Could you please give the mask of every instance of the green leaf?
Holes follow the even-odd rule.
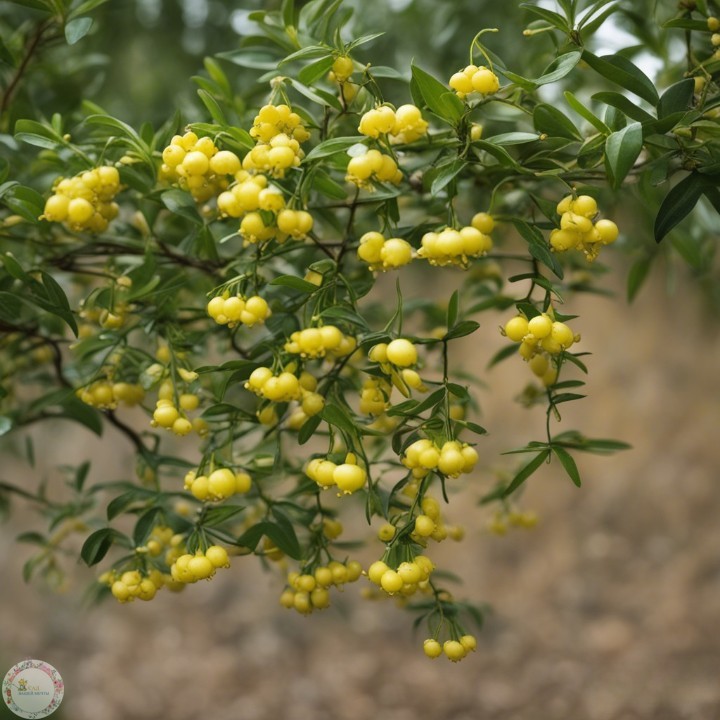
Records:
[[[661,28],[676,28],[707,32],[708,29],[706,21],[696,20],[686,17],[681,18],[675,18],[667,21],[662,24]]]
[[[558,277],[562,279],[564,274],[562,267],[555,256],[550,250],[539,229],[523,221],[518,220],[514,220],[513,223],[520,234],[528,243],[529,250],[532,256],[547,267]]]
[[[287,275],[282,275],[272,280],[269,284],[291,288],[308,294],[312,294],[318,290],[318,286],[303,279],[295,276]]]
[[[110,501],[106,509],[107,520],[110,521],[127,510],[137,502],[146,502],[151,492],[142,488],[133,488],[117,496]]]
[[[616,92],[601,92],[593,95],[592,99],[606,104],[621,110],[624,114],[633,119],[643,123],[655,122],[655,118],[625,96]]]
[[[331,55],[319,59],[305,66],[298,74],[298,80],[306,85],[311,85],[319,79],[325,76],[332,67],[334,59]]]
[[[338,99],[333,95],[318,89],[311,89],[304,84],[293,79],[288,79],[287,83],[293,87],[299,93],[311,101],[322,106],[332,107],[342,113],[342,107]]]
[[[558,57],[546,67],[541,76],[533,82],[537,86],[552,83],[568,75],[575,67],[579,62],[583,54],[578,51],[572,51]]]
[[[454,290],[448,303],[447,316],[447,327],[452,328],[457,321],[459,309],[459,290]]]
[[[600,132],[604,135],[609,135],[611,132],[610,128],[596,116],[586,107],[569,91],[565,91],[564,96],[571,108],[596,128]]]
[[[704,191],[706,180],[698,172],[692,172],[671,189],[661,203],[654,225],[654,236],[657,243],[661,242],[666,235],[692,211]]]
[[[329,424],[337,427],[349,434],[354,434],[356,429],[354,423],[344,408],[334,403],[328,402],[324,407],[320,414],[322,418]]]
[[[86,36],[92,27],[94,21],[89,17],[77,17],[66,24],[64,29],[66,41],[70,46],[76,43],[85,36]]]
[[[161,195],[161,199],[166,208],[172,213],[181,217],[197,225],[201,225],[204,223],[197,210],[195,202],[190,194],[180,189],[171,189],[164,191]]]
[[[424,70],[413,64],[411,67],[412,77],[418,88],[427,107],[438,116],[452,124],[456,124],[464,114],[465,106],[454,93],[450,92],[447,86],[440,82]]]
[[[654,84],[636,65],[622,55],[611,55],[599,57],[585,49],[582,54],[582,59],[597,72],[605,78],[642,98],[655,107],[659,101],[659,97]]]
[[[475,332],[480,326],[479,322],[468,320],[459,323],[450,329],[443,338],[445,341],[455,339],[469,335]]]
[[[98,436],[102,436],[103,428],[101,418],[97,410],[87,405],[73,395],[68,395],[61,404],[62,412],[60,416],[74,421],[82,425]]]
[[[226,125],[227,121],[223,112],[218,102],[210,93],[203,89],[198,89],[197,91],[198,95],[213,119],[216,122],[221,125]]]
[[[536,133],[521,132],[511,132],[503,133],[490,137],[484,138],[487,142],[502,146],[509,145],[523,144],[538,141],[540,136]]]
[[[138,519],[133,530],[133,542],[136,547],[144,545],[150,535],[152,530],[157,523],[158,518],[163,512],[163,508],[159,506],[154,506],[145,511]]]
[[[41,123],[31,120],[21,119],[16,122],[15,127],[15,139],[29,144],[48,149],[53,149],[60,145],[64,144],[62,137],[56,133],[53,129]]]
[[[102,560],[116,540],[125,537],[112,528],[103,528],[92,533],[84,542],[80,555],[83,561],[89,566],[93,566]]]
[[[520,4],[520,7],[525,9],[544,20],[551,26],[556,28],[569,35],[570,29],[565,18],[561,15],[553,11],[525,2]]]
[[[517,490],[546,460],[550,453],[550,449],[546,448],[539,453],[518,472],[502,494],[502,497],[507,497]]]
[[[581,485],[581,480],[577,466],[573,458],[564,448],[553,445],[552,448],[553,453],[557,456],[573,483],[579,488]]]
[[[295,60],[304,59],[324,57],[328,54],[328,49],[326,46],[316,45],[312,45],[301,49],[289,54],[278,63],[278,67],[291,62]]]
[[[613,133],[607,138],[605,146],[605,160],[606,168],[611,179],[611,184],[614,189],[618,189],[634,164],[643,147],[642,125],[636,121],[619,131]]]
[[[202,522],[203,526],[217,526],[236,516],[244,510],[245,506],[235,505],[224,505],[216,507],[212,507],[206,510]]]
[[[328,139],[320,143],[304,158],[303,163],[306,163],[347,151],[351,146],[362,143],[367,139],[363,136],[348,136]]]
[[[298,444],[303,445],[311,439],[314,435],[322,421],[322,417],[315,415],[306,420],[298,432]]]
[[[44,208],[44,199],[38,192],[31,188],[18,185],[14,185],[5,196],[4,201],[5,205],[15,213],[32,223],[38,223]]]
[[[554,106],[548,104],[540,103],[535,108],[533,112],[533,123],[536,130],[540,133],[544,133],[550,136],[567,138],[573,140],[578,140],[582,137],[579,131],[569,118]]]
[[[468,163],[460,158],[456,158],[436,168],[437,173],[433,178],[430,191],[432,196],[435,196],[451,182],[467,167]]]
[[[680,113],[690,109],[690,105],[694,92],[694,82],[693,78],[686,78],[672,85],[664,92],[659,101],[657,106],[658,118],[662,119],[674,113]]]

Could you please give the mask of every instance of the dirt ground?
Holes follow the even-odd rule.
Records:
[[[153,602],[118,606],[114,601],[87,612],[79,603],[82,585],[92,575],[78,566],[76,585],[60,597],[20,579],[20,569],[31,550],[11,543],[27,513],[0,528],[0,670],[25,657],[39,657],[58,667],[66,682],[65,700],[56,717],[77,720],[187,720],[203,716],[221,720],[419,720],[439,718],[501,720],[710,720],[720,719],[720,458],[717,361],[720,356],[718,328],[705,318],[695,294],[681,285],[668,297],[657,278],[631,307],[594,297],[573,300],[572,309],[580,315],[584,349],[593,351],[587,399],[569,410],[563,426],[582,428],[589,436],[626,438],[635,448],[618,456],[579,458],[585,486],[578,491],[553,465],[531,479],[522,507],[536,510],[542,520],[536,529],[495,537],[484,529],[488,514],[473,503],[491,483],[490,473],[479,473],[469,481],[465,503],[450,504],[449,517],[467,526],[467,539],[461,544],[444,543],[431,553],[438,563],[463,575],[465,583],[458,593],[492,605],[476,654],[456,665],[422,656],[422,634],[412,637],[410,618],[390,602],[363,602],[357,586],[350,586],[329,611],[306,618],[278,608],[279,576],[263,572],[252,558],[238,558],[231,570],[178,596],[162,592]],[[488,466],[502,466],[497,452],[542,435],[543,410],[526,411],[512,402],[528,372],[511,360],[490,373],[493,391],[483,393],[483,422],[492,432],[480,447]],[[80,460],[96,441],[82,433],[82,454],[63,429],[44,448],[40,470]],[[117,477],[119,464],[131,462],[128,448],[119,436],[113,453],[98,455],[93,481]],[[499,343],[489,321],[483,333],[465,344],[468,356],[486,358]],[[0,475],[27,473],[6,454]]]

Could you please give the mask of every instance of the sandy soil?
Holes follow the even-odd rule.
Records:
[[[484,530],[487,514],[468,502],[448,510],[452,520],[466,522],[466,542],[439,546],[432,556],[463,575],[466,585],[457,593],[482,600],[493,606],[476,654],[457,665],[425,659],[420,650],[423,635],[412,636],[409,617],[390,602],[362,602],[357,586],[348,588],[330,611],[305,618],[278,608],[279,577],[260,570],[253,559],[241,559],[206,586],[193,586],[180,596],[161,593],[153,603],[121,606],[111,602],[88,612],[79,606],[80,589],[90,572],[77,568],[77,585],[60,597],[20,580],[20,569],[31,548],[10,542],[29,515],[23,512],[0,530],[0,663],[2,670],[28,655],[52,662],[65,677],[68,692],[57,719],[147,720],[165,717],[181,720],[205,716],[220,720],[367,720],[414,720],[437,718],[504,720],[713,720],[720,718],[720,507],[717,366],[720,349],[717,327],[709,330],[698,301],[680,295],[668,298],[656,280],[631,308],[595,297],[572,301],[582,320],[583,346],[594,353],[588,391],[594,399],[575,404],[563,422],[597,436],[626,438],[635,448],[617,457],[580,457],[585,486],[579,491],[552,466],[533,477],[522,504],[542,517],[537,529],[496,537]],[[493,453],[542,435],[542,409],[527,411],[511,403],[528,371],[510,362],[492,372],[493,392],[483,395],[483,423],[493,431],[483,446],[484,457],[497,464]],[[78,460],[76,447],[62,434],[44,448],[39,470]],[[95,481],[118,476],[118,466],[131,458],[119,436],[113,453],[101,456],[92,476]],[[487,357],[498,343],[489,329],[482,338],[465,343],[469,355]],[[492,481],[482,473],[470,481],[467,498],[473,502]],[[26,473],[6,454],[2,475]],[[82,434],[83,452],[95,441]]]

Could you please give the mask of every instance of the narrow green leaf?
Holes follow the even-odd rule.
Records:
[[[518,472],[502,494],[502,497],[507,497],[517,490],[532,474],[536,472],[539,468],[546,460],[550,453],[550,449],[545,448],[530,461]]]
[[[318,286],[315,285],[298,277],[289,275],[282,275],[272,280],[269,284],[291,288],[308,294],[312,294],[318,290]]]
[[[582,53],[578,51],[571,51],[556,58],[551,64],[546,67],[541,76],[534,81],[535,85],[542,85],[552,83],[568,75],[577,65],[582,57]]]
[[[611,55],[599,57],[585,49],[582,54],[582,59],[597,72],[607,79],[644,99],[654,106],[658,103],[659,97],[654,84],[636,65],[622,55]]]
[[[546,21],[549,25],[558,29],[567,34],[570,32],[570,28],[567,23],[566,19],[561,15],[553,11],[525,2],[520,4],[521,7],[527,10],[531,13]]]
[[[456,158],[451,161],[435,169],[437,173],[433,179],[430,191],[432,196],[436,196],[442,190],[450,183],[467,167],[468,163],[460,158]]]
[[[640,122],[645,123],[654,122],[655,118],[625,96],[616,92],[601,92],[593,95],[592,99],[607,104],[620,110],[629,117]]]
[[[213,119],[216,122],[221,125],[226,125],[227,121],[223,112],[218,102],[210,93],[203,89],[198,89],[197,91],[198,95]]]
[[[577,487],[581,487],[581,480],[577,466],[573,458],[564,448],[553,445],[552,450],[553,452],[560,461],[571,480]]]
[[[345,409],[335,403],[329,402],[325,406],[320,414],[325,421],[329,424],[339,428],[345,432],[352,435],[355,431],[355,425]]]
[[[120,534],[112,528],[103,528],[92,533],[84,542],[80,555],[84,562],[89,566],[95,565],[103,559],[113,544]]]
[[[322,420],[322,416],[316,415],[307,419],[298,432],[298,444],[303,445],[313,437]]]
[[[438,116],[452,124],[458,123],[463,114],[465,109],[463,104],[455,94],[449,91],[448,87],[414,64],[411,67],[413,79],[417,86],[427,107]]]
[[[611,177],[612,188],[618,189],[633,166],[643,146],[642,125],[638,122],[634,122],[621,130],[613,133],[606,139],[605,150],[606,169]]]
[[[562,279],[564,274],[562,267],[555,256],[550,250],[539,229],[523,221],[518,220],[514,220],[513,223],[520,234],[528,243],[529,250],[532,256],[547,267],[558,277]]]
[[[319,79],[325,76],[331,68],[334,62],[334,58],[330,55],[313,62],[304,67],[298,74],[298,80],[306,85],[311,85]]]
[[[654,225],[654,236],[658,244],[667,234],[692,211],[704,190],[705,182],[704,178],[698,172],[691,172],[671,189],[661,203]]]
[[[452,328],[457,321],[459,309],[459,290],[454,290],[448,303],[447,316],[447,327]]]
[[[582,137],[579,131],[568,117],[554,106],[540,102],[535,108],[533,112],[533,123],[535,128],[539,133],[543,133],[553,137],[561,137],[573,140],[578,140]]]
[[[479,322],[468,320],[460,322],[449,330],[443,338],[445,341],[455,339],[469,335],[475,332],[480,326]]]
[[[133,542],[136,547],[143,546],[149,537],[158,520],[158,518],[163,512],[163,508],[159,506],[153,506],[146,511],[138,518],[133,531]]]
[[[569,91],[565,91],[564,96],[570,107],[582,117],[595,127],[598,131],[604,135],[609,135],[611,132],[610,128],[596,116],[586,107]]]
[[[245,509],[245,506],[235,505],[224,505],[207,509],[203,517],[202,525],[210,527],[220,525],[228,520],[235,517]]]
[[[348,136],[328,139],[320,143],[304,158],[303,162],[306,163],[337,154],[346,152],[352,146],[363,142],[367,139],[363,136]]]

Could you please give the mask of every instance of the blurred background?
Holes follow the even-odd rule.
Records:
[[[495,329],[505,316],[486,314],[481,331],[460,345],[465,366],[485,380],[478,420],[491,431],[480,443],[481,464],[448,509],[449,520],[466,526],[466,540],[434,547],[432,557],[463,578],[456,595],[482,600],[491,607],[475,654],[456,665],[422,655],[423,630],[413,636],[410,617],[389,601],[373,602],[360,598],[364,579],[334,595],[331,609],[306,618],[278,607],[281,574],[264,571],[254,558],[236,558],[231,569],[178,595],[162,591],[152,603],[83,605],[83,590],[95,575],[67,555],[68,583],[59,595],[39,583],[23,584],[22,567],[34,550],[12,541],[19,532],[43,528],[43,521],[19,501],[0,529],[0,674],[24,657],[41,658],[56,666],[66,681],[66,696],[56,718],[119,720],[214,718],[352,720],[476,719],[711,720],[720,717],[720,523],[717,363],[720,347],[716,310],[717,285],[673,255],[663,258],[632,306],[623,301],[630,251],[621,246],[609,256],[606,282],[615,299],[588,295],[570,299],[572,311],[580,316],[583,350],[590,351],[589,400],[569,405],[562,424],[593,436],[626,439],[634,449],[611,457],[579,456],[584,485],[579,491],[552,465],[531,478],[521,508],[538,512],[539,526],[498,537],[485,528],[491,513],[475,503],[493,485],[495,470],[513,466],[498,454],[543,433],[544,409],[526,410],[513,401],[527,383],[527,370],[514,358],[486,372],[487,361],[504,342]],[[115,0],[98,9],[93,32],[81,42],[82,53],[59,47],[37,64],[32,101],[45,113],[74,111],[81,93],[129,123],[162,122],[179,107],[187,119],[203,117],[190,76],[201,71],[203,56],[234,48],[249,29],[249,11],[273,3],[196,0]],[[468,43],[481,27],[501,26],[502,34],[487,39],[522,74],[543,65],[554,49],[546,39],[527,46],[520,33],[529,19],[516,3],[358,0],[347,5],[363,7],[351,32],[389,31],[358,54],[379,64],[408,66],[410,59],[443,77],[466,62]],[[84,430],[59,424],[33,430],[38,462],[32,472],[9,441],[2,444],[1,477],[18,485],[60,481],[57,467],[93,457],[90,483],[133,475],[134,459],[127,441],[108,427],[102,442]],[[597,42],[605,50],[640,39],[664,60],[647,68],[671,73],[676,43],[651,29],[655,2],[636,1]],[[254,83],[259,71],[234,67],[233,82],[246,99],[262,98],[267,86]],[[622,225],[649,235],[639,207],[608,213]],[[460,276],[449,269],[440,272],[436,296],[447,297]],[[426,297],[428,287],[406,280],[407,296]],[[19,14],[0,8],[4,33]],[[673,3],[660,3],[659,10],[672,14]]]

